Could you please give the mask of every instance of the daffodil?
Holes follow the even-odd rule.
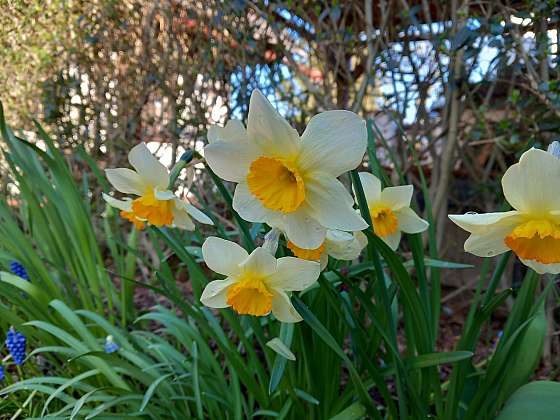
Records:
[[[205,288],[201,297],[201,302],[208,307],[217,308],[231,307],[236,313],[258,316],[265,316],[271,312],[281,322],[297,322],[302,319],[293,306],[290,300],[289,293],[293,291],[300,291],[309,287],[318,279],[320,268],[318,263],[291,257],[285,257],[277,259],[265,248],[258,247],[249,255],[245,249],[233,242],[215,237],[208,237],[202,247],[202,252],[205,263],[212,270],[227,277],[223,280],[216,280],[209,283]]]
[[[237,183],[233,200],[233,207],[243,219],[252,222],[260,222],[280,227],[297,246],[310,249],[319,247],[325,240],[327,229],[350,231],[361,231],[367,226],[363,219],[353,210],[353,199],[337,177],[359,165],[366,150],[366,130],[364,121],[355,114],[348,111],[327,111],[313,117],[301,137],[275,110],[269,102],[260,92],[255,90],[250,101],[247,129],[238,121],[229,121],[225,127],[211,127],[208,134],[209,143],[204,150],[205,159],[212,170],[221,178]]]
[[[213,224],[212,220],[190,203],[179,198],[169,189],[170,177],[167,168],[156,159],[149,151],[145,143],[141,143],[131,149],[128,156],[129,161],[135,170],[126,168],[106,169],[106,177],[116,190],[125,194],[132,194],[139,197],[134,199],[127,197],[123,200],[118,200],[106,194],[102,195],[109,205],[119,209],[122,217],[134,223],[137,228],[143,228],[145,221],[155,226],[174,226],[193,231],[195,227],[191,217],[203,224]]]
[[[522,262],[539,273],[560,274],[560,187],[556,181],[560,178],[560,160],[550,153],[537,149],[530,149],[522,155],[519,161],[507,170],[502,178],[502,185],[505,198],[514,210],[481,214],[469,213],[462,215],[449,215],[450,219],[460,227],[471,233],[464,245],[465,251],[481,257],[491,257],[511,250],[520,258]]]
[[[397,249],[403,232],[406,233],[419,233],[425,231],[428,227],[428,223],[417,215],[410,207],[413,191],[413,185],[407,185],[382,188],[380,180],[371,173],[361,172],[359,176],[364,192],[373,225],[374,232],[393,250]]]
[[[350,261],[356,259],[367,244],[367,238],[361,231],[351,233],[337,230],[327,230],[325,241],[318,247],[314,249],[307,249],[298,247],[288,239],[287,246],[296,257],[303,259],[320,262],[321,270],[325,269],[327,265],[329,256],[339,260],[346,260]]]

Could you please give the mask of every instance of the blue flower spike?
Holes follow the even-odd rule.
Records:
[[[25,268],[22,264],[15,260],[14,260],[10,262],[10,269],[13,274],[22,278],[28,281],[30,281],[30,279],[27,272]]]
[[[4,380],[5,376],[5,374],[3,365],[0,364],[0,382]]]
[[[26,356],[26,337],[22,333],[18,332],[12,326],[7,333],[6,344],[8,350],[11,355],[13,360],[16,365],[22,365],[25,360]]]
[[[107,335],[104,347],[105,353],[110,354],[115,352],[119,350],[119,347],[117,343],[115,343],[112,335]]]

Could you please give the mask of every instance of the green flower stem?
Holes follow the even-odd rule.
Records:
[[[246,223],[233,208],[233,200],[231,194],[225,186],[219,177],[207,166],[206,167],[207,171],[210,175],[219,191],[226,202],[232,213],[239,227],[241,235],[243,236],[245,244],[249,251],[250,252],[256,248],[256,246],[252,236]]]
[[[376,248],[368,236],[368,259],[373,262],[375,273],[377,280],[375,283],[377,289],[377,293],[387,319],[389,333],[390,345],[397,347],[396,328],[395,321],[392,316],[392,310],[388,295],[384,274],[379,254]],[[350,174],[359,205],[361,215],[369,226],[373,229],[373,225],[362,185],[357,170],[352,170]],[[405,391],[405,387],[402,382],[401,369],[397,369],[396,380],[397,390],[399,397],[399,406],[402,420],[407,418],[407,405]],[[392,354],[393,363],[396,367],[399,361],[397,356]]]

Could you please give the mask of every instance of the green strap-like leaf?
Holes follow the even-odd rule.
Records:
[[[547,420],[558,420],[560,413],[560,383],[549,381],[536,381],[525,385],[517,390],[507,402],[496,420],[526,420],[530,419]]]

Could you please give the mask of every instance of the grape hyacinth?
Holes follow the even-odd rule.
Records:
[[[26,337],[22,334],[18,332],[12,327],[8,330],[6,341],[6,345],[16,365],[22,365],[26,357]]]
[[[110,354],[115,352],[119,350],[119,347],[117,343],[115,343],[112,335],[107,335],[104,347],[105,353]]]
[[[0,382],[3,381],[5,376],[4,369],[3,365],[0,364]]]
[[[26,270],[24,266],[17,261],[15,260],[14,260],[10,262],[10,269],[13,274],[22,278],[28,281],[30,281],[30,279]]]

